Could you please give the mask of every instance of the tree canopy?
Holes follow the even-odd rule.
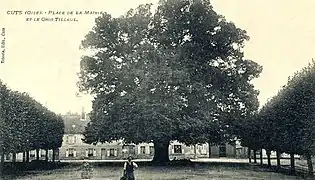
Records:
[[[308,66],[297,72],[293,76],[289,78],[287,84],[280,89],[277,95],[271,98],[262,108],[257,115],[257,118],[253,120],[250,124],[247,124],[243,138],[248,146],[253,149],[257,148],[256,143],[259,142],[259,148],[262,148],[279,152],[291,154],[291,161],[294,161],[294,154],[302,155],[308,158],[309,169],[311,174],[313,173],[312,167],[311,156],[314,152],[315,124],[314,118],[315,98],[315,62],[313,61]],[[294,172],[294,162],[291,162],[292,169]],[[258,136],[253,137],[252,134],[258,132]]]
[[[63,119],[42,105],[28,94],[8,89],[4,83],[0,79],[0,155],[2,158],[2,164],[4,155],[12,154],[15,158],[16,153],[25,152],[35,149],[51,149],[56,150],[61,146],[64,129]]]
[[[142,5],[135,9],[131,9],[123,16],[115,18],[107,13],[96,19],[94,26],[82,42],[82,47],[94,52],[93,55],[83,57],[81,61],[81,68],[79,86],[81,91],[86,91],[94,95],[93,108],[91,115],[91,121],[86,129],[85,141],[89,143],[102,142],[123,139],[127,142],[154,142],[155,148],[160,148],[161,154],[155,154],[155,160],[168,160],[167,152],[169,141],[176,140],[188,144],[193,144],[205,142],[217,143],[234,138],[238,133],[240,124],[258,108],[257,92],[250,81],[258,77],[263,68],[253,61],[245,59],[242,50],[245,41],[249,39],[245,31],[238,28],[231,22],[226,21],[224,17],[217,14],[213,9],[208,0],[197,0],[193,1],[185,0],[167,1],[160,1],[156,12],[152,13],[150,4]]]

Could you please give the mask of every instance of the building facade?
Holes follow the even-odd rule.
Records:
[[[69,160],[67,161],[89,159],[94,160],[118,160],[128,158],[126,157],[131,156],[137,159],[152,159],[154,155],[154,147],[153,143],[130,144],[126,144],[122,141],[116,141],[109,143],[99,143],[95,145],[88,144],[84,143],[82,139],[84,138],[83,134],[85,127],[89,121],[89,117],[85,115],[73,114],[68,114],[63,116],[65,127],[65,132],[62,145],[59,149],[59,159],[62,160]],[[169,155],[170,159],[184,159],[199,158],[218,157],[236,157],[236,147],[231,145],[227,143],[219,146],[213,146],[209,147],[208,143],[189,146],[187,146],[177,141],[171,141],[169,147]]]

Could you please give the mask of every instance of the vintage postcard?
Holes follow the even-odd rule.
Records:
[[[295,1],[291,0],[266,1],[240,0],[55,0],[0,0],[0,102],[0,179],[128,179],[159,180],[188,179],[194,180],[207,179],[290,179],[313,178],[315,126],[314,114],[315,102],[315,23],[314,0]]]

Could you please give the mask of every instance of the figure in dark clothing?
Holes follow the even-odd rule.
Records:
[[[134,168],[138,168],[138,165],[134,162],[132,161],[132,157],[130,156],[129,155],[128,160],[129,161],[125,162],[124,167],[124,175],[127,180],[135,180],[134,173]]]

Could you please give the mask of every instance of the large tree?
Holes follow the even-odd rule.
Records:
[[[172,1],[161,1],[155,13],[151,14],[151,5],[141,5],[137,9],[128,11],[126,15],[116,18],[106,14],[96,19],[94,27],[86,36],[82,43],[83,48],[90,50],[94,54],[82,57],[79,87],[83,91],[87,91],[94,95],[93,108],[91,115],[91,122],[86,129],[85,142],[92,143],[123,139],[127,142],[153,142],[155,149],[154,161],[168,161],[168,145],[171,140],[178,140],[187,144],[193,144],[205,142],[218,143],[225,139],[233,139],[240,131],[239,129],[242,123],[235,121],[242,121],[258,108],[257,93],[250,81],[257,77],[261,71],[261,67],[257,63],[245,59],[241,50],[244,42],[248,37],[245,32],[226,20],[214,11],[208,0],[182,1],[174,0]]]

